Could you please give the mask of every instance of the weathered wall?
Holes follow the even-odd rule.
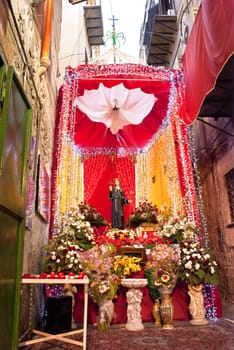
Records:
[[[220,280],[220,290],[223,301],[234,303],[234,268],[233,264],[234,258],[234,227],[231,221],[227,188],[225,182],[225,176],[234,166],[234,142],[233,138],[220,131],[196,121],[195,126],[198,162],[203,194],[204,208],[211,247],[214,249],[216,258],[219,264]],[[222,129],[228,121],[227,118],[216,122],[215,125]],[[229,126],[224,130],[234,133],[234,122],[229,120]]]
[[[30,104],[33,112],[32,133],[32,137],[35,142],[35,149],[32,156],[32,163],[28,170],[28,175],[32,178],[34,185],[32,216],[32,224],[30,228],[25,230],[23,273],[39,273],[41,266],[41,252],[40,247],[47,242],[48,236],[48,223],[43,220],[36,210],[36,197],[37,165],[39,155],[44,164],[49,176],[51,171],[53,144],[53,140],[55,116],[57,93],[57,87],[58,55],[60,39],[60,33],[62,9],[62,0],[58,0],[54,1],[53,19],[52,24],[50,54],[51,65],[46,73],[40,77],[38,73],[40,65],[41,51],[44,30],[44,26],[46,7],[46,0],[36,7],[31,7],[31,0],[19,0],[9,1],[5,0],[1,2],[0,21],[0,51],[1,57],[6,64],[13,66],[17,77]],[[23,292],[22,305],[22,316],[26,321],[28,316],[26,311],[28,299]],[[21,324],[27,324],[23,320]]]

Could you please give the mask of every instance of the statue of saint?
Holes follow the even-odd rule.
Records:
[[[126,203],[127,204],[131,203],[131,201],[125,198],[125,196],[123,190],[121,189],[120,182],[118,178],[114,179],[114,187],[110,186],[109,189],[109,197],[112,201],[112,226],[113,228],[124,229],[124,211],[123,207]]]

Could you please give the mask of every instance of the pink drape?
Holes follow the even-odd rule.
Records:
[[[202,0],[201,5],[199,10],[189,38],[183,58],[185,86],[185,102],[183,110],[182,118],[187,124],[192,123],[199,113],[202,104],[206,96],[215,86],[216,81],[219,74],[227,61],[234,52],[234,0]]]

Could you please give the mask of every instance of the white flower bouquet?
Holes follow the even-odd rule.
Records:
[[[190,285],[197,286],[205,282],[206,283],[214,285],[218,284],[219,281],[217,271],[217,265],[216,261],[212,257],[212,255],[209,249],[200,245],[198,242],[187,241],[189,242],[181,242],[180,245],[181,249],[179,265],[179,278],[185,282]]]

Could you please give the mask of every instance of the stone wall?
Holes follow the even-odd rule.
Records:
[[[41,252],[40,247],[47,242],[48,236],[48,225],[37,212],[35,203],[36,199],[37,165],[39,156],[43,162],[49,176],[51,171],[53,146],[54,127],[57,95],[57,85],[58,55],[60,40],[60,33],[62,10],[62,0],[58,0],[54,1],[50,51],[49,57],[51,61],[51,65],[46,73],[40,76],[39,73],[41,53],[41,48],[43,40],[44,26],[46,10],[46,1],[40,3],[40,5],[33,7],[30,0],[20,0],[10,1],[4,0],[1,3],[0,20],[0,54],[6,66],[13,66],[16,75],[19,81],[23,91],[31,106],[33,118],[31,135],[35,142],[35,150],[32,157],[32,165],[28,170],[28,175],[33,179],[34,185],[32,224],[30,228],[25,230],[24,258],[23,265],[23,272],[38,274],[41,269]],[[22,310],[25,310],[28,298],[28,292],[23,293],[22,303],[23,307]],[[21,325],[27,325],[27,312],[22,311],[22,316]]]
[[[210,244],[214,251],[219,265],[220,279],[220,285],[219,287],[223,301],[234,303],[234,268],[233,264],[234,258],[234,226],[231,220],[227,189],[225,181],[225,176],[234,166],[234,142],[233,137],[229,136],[221,131],[228,121],[226,117],[217,121],[209,121],[221,129],[219,130],[206,126],[199,121],[195,122],[196,144],[199,170],[202,187],[205,216],[207,220],[207,228],[209,235]],[[230,122],[225,130],[233,134],[234,128],[233,122]]]

